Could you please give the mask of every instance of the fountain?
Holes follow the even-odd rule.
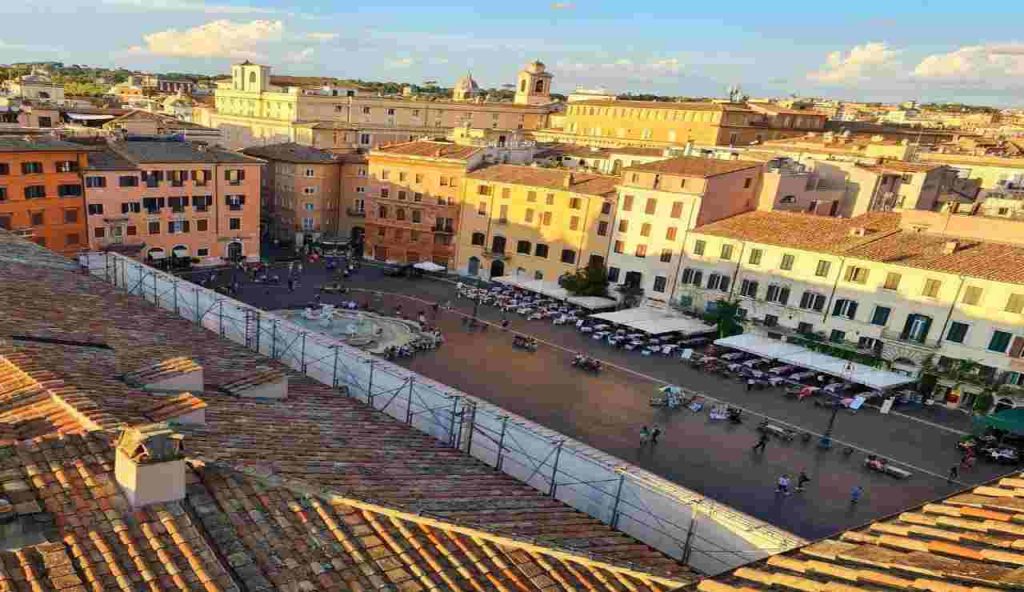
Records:
[[[322,333],[369,352],[379,354],[389,347],[399,347],[410,344],[426,336],[418,322],[390,317],[366,311],[338,308],[333,305],[324,304],[317,307],[311,306],[301,310],[279,310],[274,313],[290,321],[314,331]]]

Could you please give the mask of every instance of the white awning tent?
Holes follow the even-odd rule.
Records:
[[[101,114],[86,114],[70,112],[66,112],[66,116],[70,119],[85,121],[91,121],[110,120],[115,118],[115,115]]]
[[[434,263],[430,261],[424,261],[416,263],[412,266],[416,269],[428,272],[442,272],[446,269],[444,266]]]
[[[589,318],[600,320],[635,329],[642,332],[654,335],[677,332],[687,335],[706,333],[714,331],[715,327],[696,319],[672,314],[652,308],[640,307],[593,315]]]
[[[736,349],[789,364],[841,378],[850,382],[863,385],[876,390],[884,390],[914,382],[914,379],[904,374],[878,369],[867,365],[845,360],[782,341],[749,334],[742,334],[715,340],[715,345]]]
[[[492,279],[497,283],[511,286],[558,300],[565,301],[589,310],[596,310],[613,307],[618,303],[613,299],[600,297],[591,297],[573,296],[565,289],[554,282],[549,282],[542,280],[533,280],[520,276],[501,276]]]

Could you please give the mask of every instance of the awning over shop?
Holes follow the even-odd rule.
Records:
[[[1019,436],[1024,436],[1024,408],[1016,408],[1000,411],[988,416],[980,417],[976,418],[976,422],[982,426],[1004,431]]]
[[[876,390],[883,390],[914,382],[914,379],[906,375],[879,369],[866,365],[842,359],[778,340],[749,334],[743,334],[715,340],[715,345],[731,348],[844,379],[850,382],[863,385]]]
[[[515,287],[561,301],[565,301],[590,310],[598,310],[613,307],[618,303],[614,299],[599,297],[587,297],[573,296],[566,290],[554,282],[549,282],[542,280],[531,280],[521,276],[502,276],[493,279],[497,283]]]
[[[696,319],[672,314],[652,308],[638,307],[612,312],[592,315],[590,318],[601,320],[635,329],[639,331],[653,335],[676,332],[688,335],[707,333],[715,330],[715,327]]]

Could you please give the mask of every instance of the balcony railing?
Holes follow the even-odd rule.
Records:
[[[454,234],[454,230],[452,226],[433,226],[432,231],[436,233],[447,234]]]
[[[883,329],[880,337],[886,340],[895,341],[910,346],[928,350],[932,350],[939,347],[939,340],[936,338],[920,340],[913,339],[905,335],[900,331],[889,329]]]
[[[354,217],[365,217],[366,215],[365,210],[358,209],[354,208],[347,208],[346,211],[347,215]]]

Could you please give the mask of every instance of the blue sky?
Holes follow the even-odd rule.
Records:
[[[753,96],[793,94],[883,100],[920,99],[1015,105],[1024,87],[1024,34],[1020,29],[1024,2],[905,0],[843,2],[662,0],[462,1],[377,0],[373,2],[285,0],[9,0],[0,7],[0,62],[51,60],[162,71],[226,72],[232,62],[249,59],[271,65],[275,72],[414,82],[436,80],[447,86],[469,69],[484,87],[510,83],[523,63],[539,57],[555,75],[555,89],[565,93],[580,85],[614,90],[686,95],[723,95],[727,86],[737,84]]]

